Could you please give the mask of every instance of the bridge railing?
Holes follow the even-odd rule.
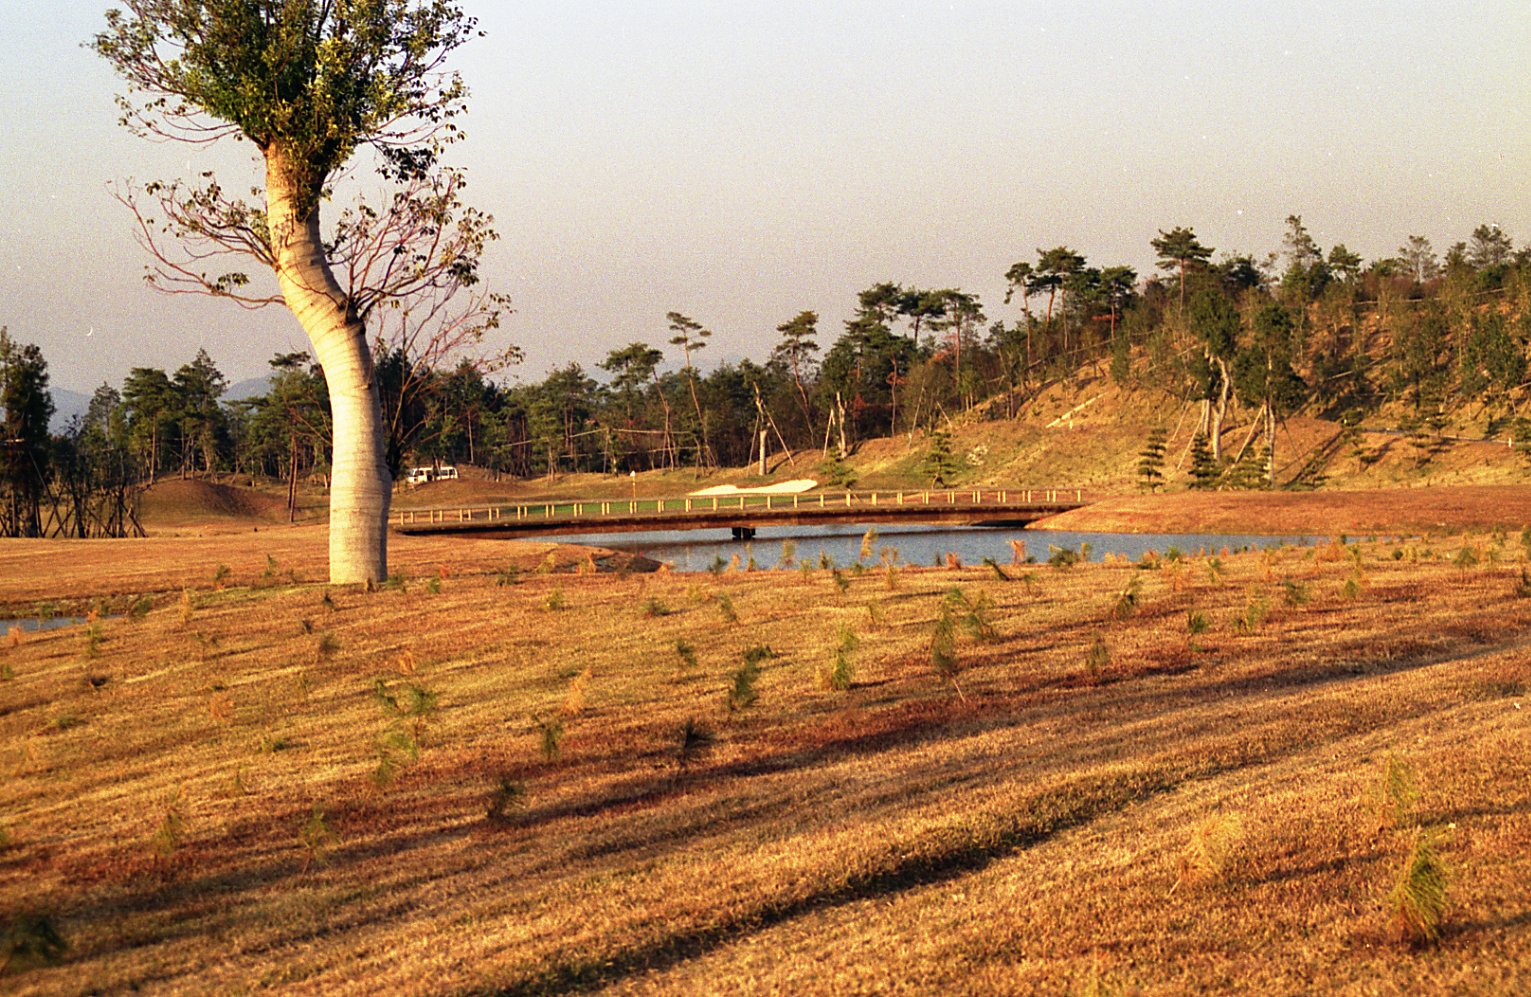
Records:
[[[1084,502],[1083,488],[1024,489],[975,489],[850,491],[785,494],[749,494],[619,499],[568,499],[526,503],[399,510],[389,517],[394,525],[547,521],[576,521],[615,517],[659,518],[684,514],[823,509],[925,506],[954,508],[1017,507],[1047,507]]]

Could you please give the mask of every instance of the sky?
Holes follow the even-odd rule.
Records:
[[[1322,247],[1343,243],[1368,259],[1392,255],[1410,234],[1425,234],[1440,252],[1484,222],[1500,225],[1520,247],[1531,241],[1531,24],[1524,0],[1505,2],[1006,2],[899,0],[463,0],[485,33],[453,58],[472,91],[466,138],[450,155],[469,175],[468,201],[494,215],[500,235],[482,266],[487,287],[511,295],[514,309],[497,335],[526,353],[506,379],[534,380],[571,361],[591,369],[611,350],[635,341],[665,344],[667,311],[683,311],[714,332],[702,365],[768,354],[779,325],[806,308],[820,313],[821,346],[838,335],[859,290],[881,281],[977,292],[991,320],[1013,318],[1020,306],[1003,304],[1005,269],[1045,248],[1066,243],[1097,265],[1129,264],[1151,273],[1156,232],[1185,224],[1217,250],[1261,255],[1279,249],[1287,215],[1298,214]],[[280,307],[250,313],[227,303],[148,289],[130,215],[112,196],[113,186],[215,170],[226,188],[253,186],[261,175],[248,143],[203,150],[137,139],[117,125],[119,81],[84,44],[102,26],[107,2],[0,0],[0,321],[15,339],[40,345],[56,386],[85,393],[139,365],[175,369],[204,347],[232,382],[265,374],[271,356],[308,348],[297,322]]]

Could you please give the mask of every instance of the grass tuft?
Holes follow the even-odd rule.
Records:
[[[683,666],[688,669],[697,668],[698,660],[694,646],[682,638],[675,641],[675,650],[680,659]]]

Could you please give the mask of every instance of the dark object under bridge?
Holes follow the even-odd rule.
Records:
[[[672,498],[611,499],[576,499],[481,506],[399,510],[389,517],[393,529],[410,535],[469,534],[490,539],[537,535],[707,529],[730,529],[735,539],[751,539],[758,528],[843,523],[910,523],[995,526],[1023,526],[1043,518],[1089,504],[1082,489],[958,489],[789,494],[734,494]]]

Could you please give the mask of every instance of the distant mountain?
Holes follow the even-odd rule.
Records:
[[[270,389],[270,375],[246,379],[228,386],[221,400],[225,403],[244,400],[265,395]]]
[[[49,426],[51,432],[60,433],[65,429],[72,418],[85,415],[91,399],[91,395],[55,387],[49,389],[56,409]]]

